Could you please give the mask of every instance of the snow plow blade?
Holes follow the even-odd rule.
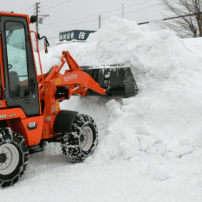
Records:
[[[107,96],[111,96],[130,97],[136,95],[138,91],[138,88],[131,71],[130,67],[126,67],[119,65],[109,65],[111,66],[103,67],[103,68],[99,66],[100,67],[86,66],[80,66],[80,67],[83,71],[87,73],[103,88],[107,90]],[[104,96],[99,94],[92,90],[88,89],[87,94],[87,96]]]

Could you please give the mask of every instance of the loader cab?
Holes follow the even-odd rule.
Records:
[[[24,111],[27,116],[34,116],[39,114],[39,100],[37,79],[34,61],[29,30],[27,19],[28,18],[16,16],[0,16],[0,26],[2,46],[3,60],[4,77],[5,81],[4,98],[9,108],[20,107]]]

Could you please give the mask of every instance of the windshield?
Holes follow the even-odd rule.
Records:
[[[25,33],[25,29],[23,23],[19,22],[9,22],[9,21],[5,23],[6,44],[8,61],[9,81],[10,88],[10,92],[12,96],[17,97],[24,96],[28,94],[28,92],[27,88],[21,86],[28,86],[28,78],[27,61],[26,44]],[[22,92],[21,92],[23,88],[27,90]]]
[[[24,27],[22,23],[16,22],[7,22],[6,25],[6,43],[9,45],[18,49],[25,50],[25,40]]]

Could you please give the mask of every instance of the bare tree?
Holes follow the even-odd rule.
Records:
[[[190,38],[197,37],[201,37],[202,35],[202,0],[159,0],[162,4],[164,8],[166,11],[170,11],[172,13],[172,17],[178,16],[180,18],[176,18],[168,21],[160,24],[161,28],[168,28],[176,32],[179,37],[183,38],[187,38],[192,37]]]

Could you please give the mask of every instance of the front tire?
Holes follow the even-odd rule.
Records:
[[[1,128],[0,131],[0,188],[3,188],[11,186],[15,184],[23,175],[27,165],[28,161],[29,151],[28,153],[28,148],[23,137],[16,133],[10,130],[10,128]]]
[[[63,153],[64,155],[68,160],[69,161],[73,163],[78,163],[84,161],[84,159],[91,155],[94,151],[98,143],[98,134],[96,125],[93,119],[86,115],[81,114],[77,115],[73,123],[72,129],[72,133],[65,133],[63,137],[62,144],[61,143]]]

